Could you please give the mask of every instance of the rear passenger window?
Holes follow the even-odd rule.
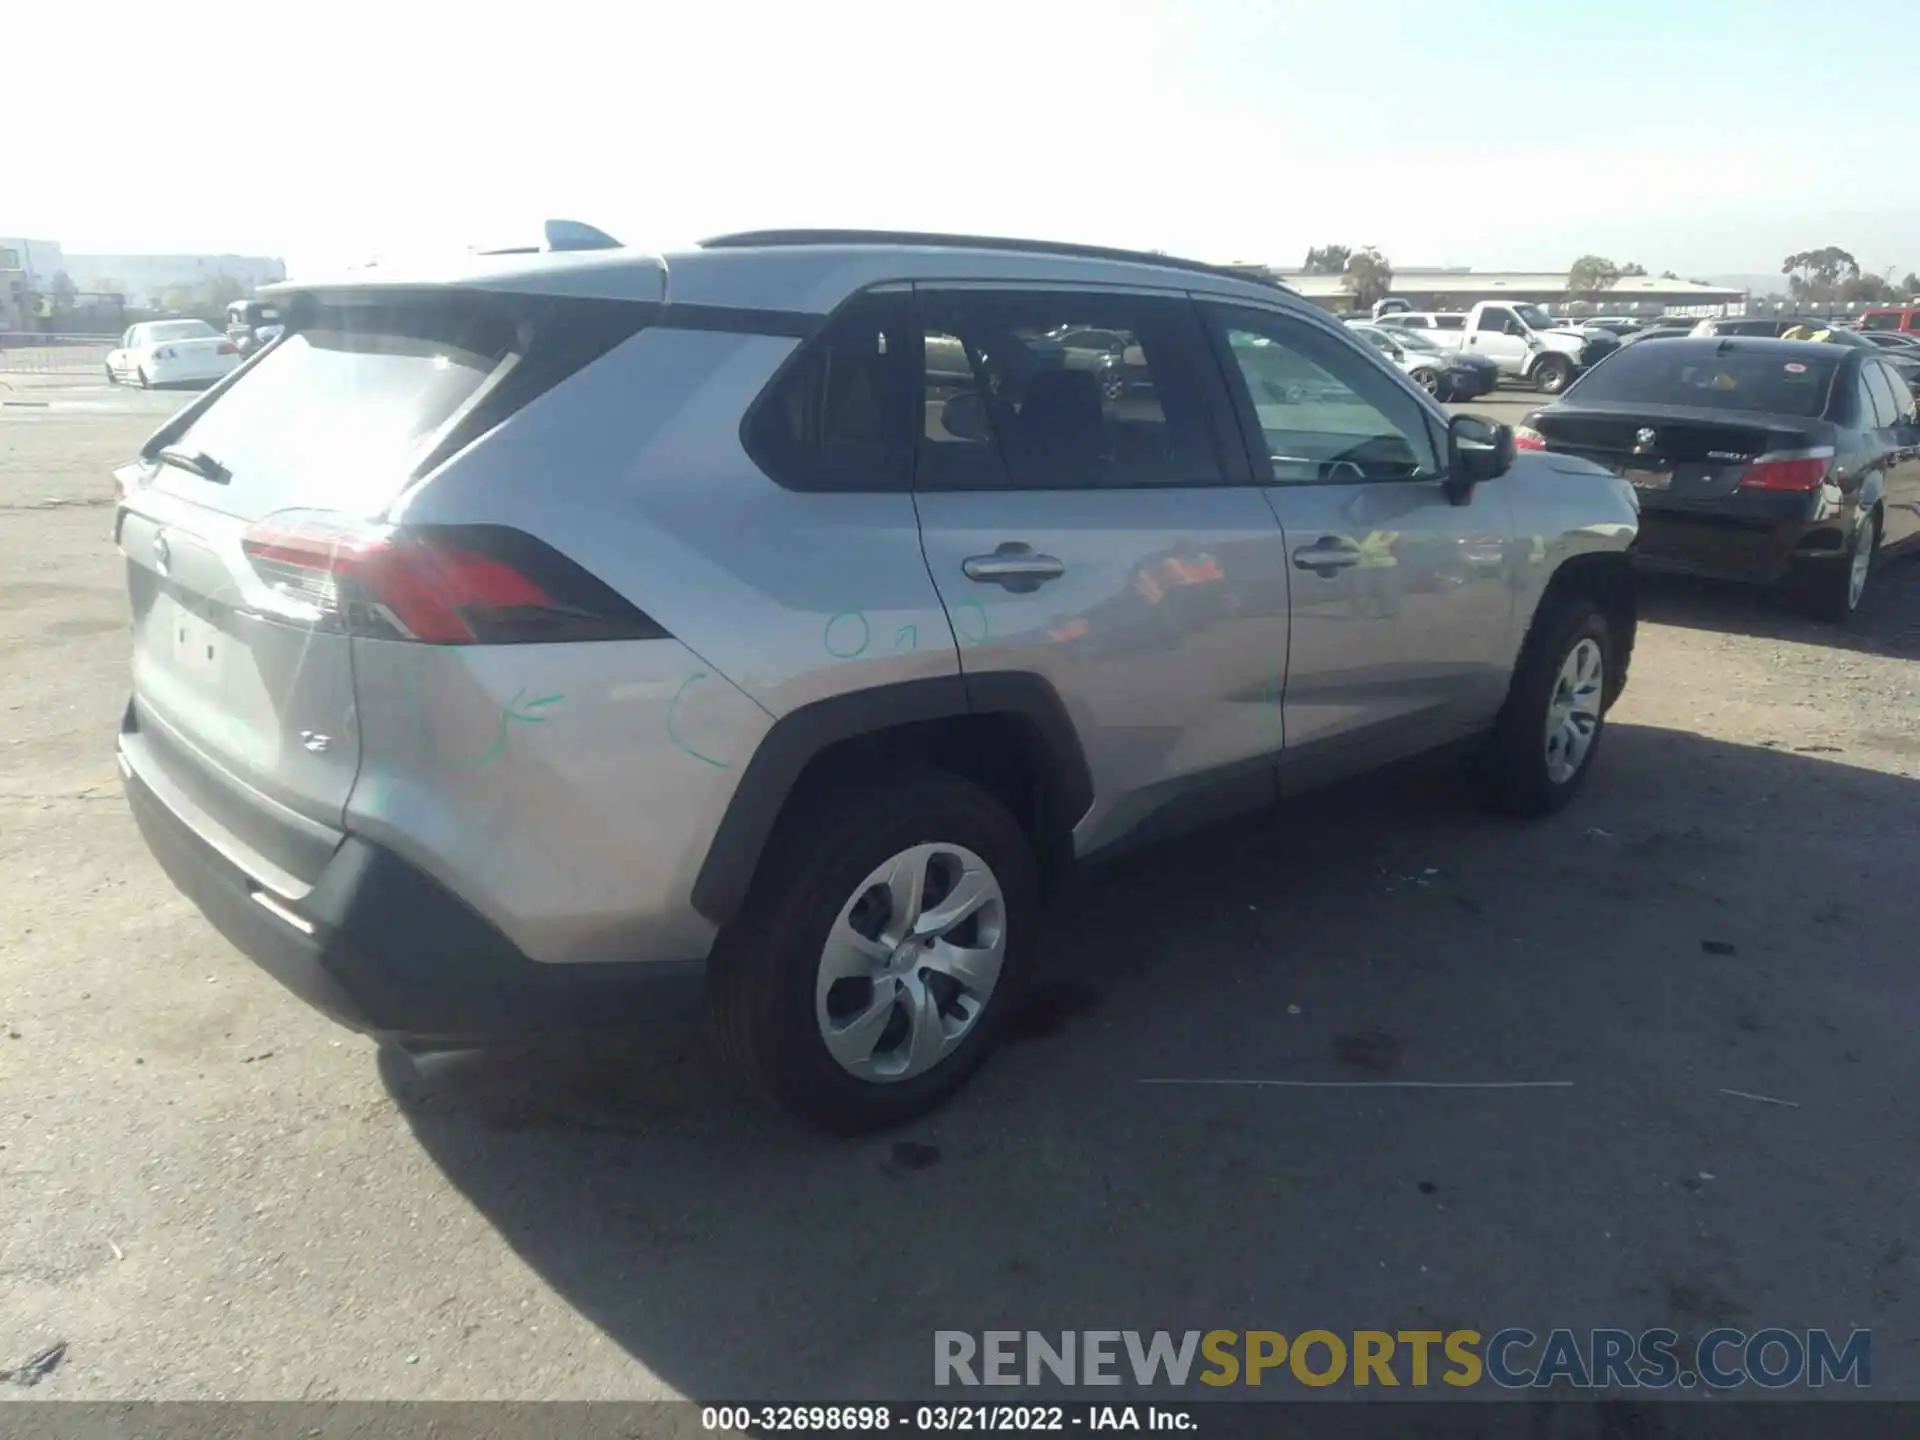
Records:
[[[1444,314],[1435,317],[1431,323],[1434,328],[1452,331],[1464,331],[1465,319],[1464,314]]]
[[[778,376],[751,412],[744,437],[751,456],[770,477],[787,488],[812,491],[903,492],[911,487],[915,347],[910,343],[908,295],[903,293],[863,295],[844,305]]]
[[[1210,430],[1205,385],[1210,363],[1193,309],[1187,301],[1141,296],[1046,292],[931,291],[920,294],[925,385],[916,486],[923,490],[1019,489],[1050,490],[1216,485],[1224,483]]]

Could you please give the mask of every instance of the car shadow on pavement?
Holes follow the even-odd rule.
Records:
[[[1909,957],[1916,910],[1906,859],[1920,843],[1920,782],[1847,763],[1616,722],[1587,791],[1558,818],[1522,826],[1474,811],[1452,765],[1428,763],[1322,793],[1266,825],[1191,839],[1065,896],[1049,919],[1047,978],[1021,1033],[948,1108],[896,1132],[852,1141],[821,1138],[745,1102],[711,1053],[692,991],[639,1030],[418,1060],[383,1051],[382,1076],[424,1150],[535,1273],[665,1385],[699,1401],[926,1397],[936,1329],[1238,1328],[1670,1325],[1686,1336],[1716,1324],[1894,1324],[1912,1312],[1897,1285],[1853,1284],[1911,1224],[1904,1167],[1884,1163],[1920,1142],[1908,1097],[1920,1081]],[[1481,1082],[1502,1088],[1352,1090],[1140,1083],[1201,1080]],[[1846,1226],[1826,1224],[1836,1176],[1845,1176]]]
[[[1808,617],[1794,593],[1673,575],[1642,574],[1638,584],[1641,619],[1679,627],[1775,639],[1876,654],[1920,657],[1920,556],[1904,556],[1875,568],[1870,588],[1855,619],[1845,627],[1822,623]]]

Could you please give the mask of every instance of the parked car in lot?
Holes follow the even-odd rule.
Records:
[[[1384,354],[1416,384],[1444,403],[1466,402],[1495,390],[1500,380],[1499,366],[1489,357],[1467,355],[1441,347],[1416,330],[1386,328],[1366,322],[1349,321],[1351,328]]]
[[[1579,327],[1605,330],[1624,340],[1628,336],[1658,322],[1644,318],[1618,315],[1601,315],[1587,318],[1578,322]]]
[[[1828,320],[1800,317],[1734,317],[1703,320],[1696,325],[1692,333],[1697,336],[1734,335],[1816,341],[1863,350],[1875,350],[1883,347],[1863,333]],[[1910,387],[1920,386],[1920,355],[1901,352],[1886,357],[1895,370]]]
[[[1439,345],[1493,358],[1505,376],[1522,381],[1548,394],[1559,394],[1580,373],[1620,346],[1616,337],[1604,334],[1586,335],[1558,324],[1539,307],[1528,303],[1480,302],[1463,315],[1432,312],[1415,312],[1385,316],[1376,322],[1389,327],[1419,331]]]
[[[109,383],[135,382],[143,388],[212,382],[221,378],[238,365],[241,359],[233,342],[202,320],[145,321],[129,328],[122,337],[120,347],[109,353],[104,366]]]
[[[1704,318],[1694,323],[1690,333],[1699,336],[1744,336],[1760,338],[1781,338],[1787,331],[1815,323],[1798,316],[1729,316]]]
[[[1059,347],[1061,363],[1065,368],[1089,370],[1098,378],[1103,394],[1110,399],[1117,399],[1125,393],[1131,377],[1141,376],[1144,369],[1144,354],[1135,337],[1123,332],[1081,326],[1063,328],[1044,338]]]
[[[1632,490],[1597,465],[1515,450],[1506,426],[1445,411],[1339,322],[1284,289],[1166,256],[981,238],[806,231],[724,237],[669,255],[632,251],[501,253],[273,292],[289,331],[233,384],[184,408],[120,471],[115,530],[133,608],[132,687],[117,746],[133,813],[159,862],[223,934],[297,992],[351,1026],[414,1044],[493,1039],[564,1018],[609,1019],[658,977],[704,968],[720,1043],[741,1073],[806,1118],[842,1130],[896,1122],[939,1103],[981,1062],[1034,971],[1041,903],[1073,865],[1414,752],[1460,746],[1497,807],[1536,816],[1566,805],[1590,773],[1634,646]],[[1082,329],[1130,336],[1142,363],[1126,396],[1047,355]]]
[[[1904,334],[1920,334],[1920,305],[1875,308],[1865,311],[1856,324],[1862,331],[1893,332]]]
[[[1858,332],[1862,339],[1885,350],[1891,350],[1903,355],[1920,353],[1920,333],[1863,330]]]
[[[1623,338],[1622,347],[1636,344],[1651,340],[1658,340],[1685,336],[1692,333],[1692,326],[1681,324],[1654,324],[1639,330]]]
[[[228,305],[227,335],[243,359],[278,336],[285,327],[278,306],[259,300],[241,300]]]
[[[1560,401],[1530,414],[1516,435],[1519,446],[1593,459],[1631,481],[1639,495],[1642,515],[1637,559],[1646,567],[1801,588],[1815,615],[1842,622],[1857,611],[1879,558],[1920,543],[1920,423],[1913,391],[1876,350],[1807,341],[1695,337],[1626,349],[1577,383]]]

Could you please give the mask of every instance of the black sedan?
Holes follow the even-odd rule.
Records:
[[[1818,342],[1708,336],[1625,347],[1576,381],[1557,402],[1532,412],[1516,433],[1517,447],[1572,454],[1604,465],[1632,482],[1642,506],[1638,558],[1644,567],[1769,584],[1794,583],[1820,618],[1843,622],[1857,610],[1877,561],[1898,549],[1920,545],[1920,421],[1913,392],[1877,349]]]

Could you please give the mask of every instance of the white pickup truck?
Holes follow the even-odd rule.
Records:
[[[1467,312],[1409,312],[1382,314],[1375,323],[1387,327],[1416,330],[1443,347],[1492,357],[1506,377],[1522,380],[1547,394],[1558,394],[1581,372],[1618,346],[1617,339],[1588,334],[1559,324],[1536,305],[1522,302],[1480,302]]]

